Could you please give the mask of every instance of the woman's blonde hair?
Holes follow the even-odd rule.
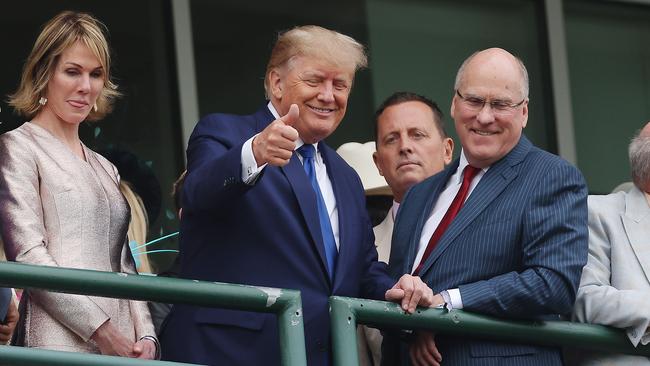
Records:
[[[139,246],[145,244],[147,238],[148,218],[143,201],[133,190],[127,181],[121,180],[119,187],[127,202],[130,208],[131,215],[131,219],[129,223],[127,235],[130,244],[133,240]],[[136,263],[138,263],[137,270],[140,273],[152,273],[152,268],[148,258],[147,254],[140,252],[146,252],[146,248],[144,247],[131,253],[137,258]]]
[[[96,108],[92,108],[86,120],[94,121],[102,118],[111,111],[114,99],[120,96],[116,85],[111,81],[110,72],[110,55],[108,43],[105,34],[107,30],[105,25],[89,14],[69,11],[64,11],[56,16],[44,25],[24,66],[19,87],[14,93],[9,96],[8,103],[13,106],[17,113],[31,120],[37,113],[40,107],[39,101],[45,91],[60,58],[61,54],[78,41],[82,42],[98,59],[103,69],[104,75],[104,85],[96,101]]]

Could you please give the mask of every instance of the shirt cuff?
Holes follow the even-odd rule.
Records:
[[[140,340],[150,340],[155,346],[155,354],[154,359],[156,360],[160,360],[161,358],[161,347],[159,342],[156,337],[148,335],[141,337]]]
[[[459,288],[454,288],[456,289],[451,289],[443,291],[440,293],[444,300],[447,305],[448,310],[459,309],[463,309],[463,304]]]
[[[253,139],[260,134],[256,134],[245,142],[242,147],[241,153],[242,173],[242,180],[245,184],[252,185],[255,183],[259,175],[263,169],[267,165],[266,163],[259,167],[258,167],[253,153],[252,144]]]

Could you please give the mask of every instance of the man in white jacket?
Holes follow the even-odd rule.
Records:
[[[631,343],[635,346],[650,344],[650,143],[650,123],[647,123],[632,141],[629,148],[630,162],[634,187],[628,192],[618,192],[607,195],[589,195],[588,205],[589,213],[589,253],[588,262],[583,271],[574,311],[574,319],[581,322],[600,324],[624,329]],[[572,350],[567,352],[571,365],[650,365],[650,358],[638,356],[599,353]]]

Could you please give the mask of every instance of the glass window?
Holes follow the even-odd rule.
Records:
[[[650,7],[628,4],[603,3],[588,1],[572,1],[565,4],[567,43],[578,163],[587,180],[591,193],[606,194],[620,183],[631,180],[629,171],[628,144],[633,134],[647,122],[650,108]]]
[[[296,0],[275,2],[261,1],[254,2],[193,0],[191,7],[200,115],[217,112],[241,114],[251,114],[265,104],[263,83],[267,62],[278,32],[300,25],[313,24],[336,30],[351,36],[363,44],[367,44],[367,31],[364,1],[355,0],[351,1],[338,0],[316,3],[308,3]],[[345,118],[335,133],[327,139],[328,144],[334,148],[347,141],[366,141],[372,137],[370,121],[373,111],[369,72],[365,70],[357,74]]]
[[[454,75],[463,59],[478,49],[496,46],[503,47],[519,55],[527,65],[531,79],[531,114],[526,133],[540,147],[555,151],[554,133],[549,104],[544,94],[548,89],[547,73],[544,67],[545,54],[538,19],[539,9],[535,1],[497,1],[486,4],[482,2],[430,1],[410,0],[405,2],[388,0],[342,1],[306,5],[300,1],[276,2],[259,2],[255,4],[227,1],[194,0],[191,4],[201,115],[213,112],[251,113],[263,104],[264,97],[262,84],[267,60],[277,32],[296,25],[316,24],[340,31],[369,46],[370,69],[358,73],[344,122],[328,140],[334,148],[347,141],[367,141],[373,139],[373,110],[392,92],[402,90],[419,92],[436,100],[447,116],[452,96]],[[448,122],[448,129],[451,133],[454,127]]]
[[[527,66],[530,82],[529,121],[524,133],[538,146],[552,152],[556,150],[555,144],[552,107],[546,94],[550,83],[545,61],[544,30],[538,18],[543,13],[536,1],[436,1],[412,0],[402,1],[380,0],[367,0],[373,93],[374,100],[377,105],[395,91],[413,91],[429,97],[438,103],[445,116],[446,129],[456,140],[455,154],[460,153],[460,145],[454,130],[453,121],[449,115],[456,73],[462,62],[475,51],[492,47],[501,47],[520,57]]]

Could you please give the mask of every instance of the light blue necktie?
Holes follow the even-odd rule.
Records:
[[[338,254],[335,240],[331,224],[327,210],[316,176],[314,162],[315,149],[313,145],[309,144],[305,144],[296,150],[303,158],[303,166],[314,190],[316,195],[321,230],[324,246],[330,279],[333,280]]]

